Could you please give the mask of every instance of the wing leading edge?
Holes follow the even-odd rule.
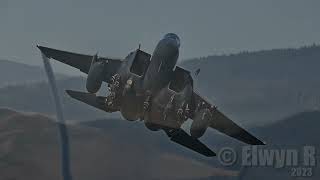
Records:
[[[88,73],[91,65],[93,56],[91,55],[87,55],[64,51],[50,48],[42,46],[37,45],[37,46],[40,50],[46,57],[51,58],[58,61],[78,69],[82,72],[87,73]],[[121,65],[122,61],[120,59],[116,59],[103,57],[99,57],[98,60],[101,61],[106,61],[105,72],[107,72],[109,78],[110,73],[112,75],[118,70]],[[108,78],[103,80],[108,81]]]
[[[265,145],[265,143],[258,139],[242,128],[235,123],[221,112],[218,109],[214,109],[212,113],[212,117],[209,123],[209,126],[227,135],[245,143],[252,145]],[[206,107],[211,108],[212,106],[208,101],[201,97],[198,93],[194,92],[193,93],[193,108],[195,109],[198,104],[202,103],[204,107]]]

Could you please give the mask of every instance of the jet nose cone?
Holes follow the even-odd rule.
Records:
[[[178,48],[180,47],[180,39],[176,34],[172,33],[169,33],[165,35],[163,39],[164,40],[169,44]]]

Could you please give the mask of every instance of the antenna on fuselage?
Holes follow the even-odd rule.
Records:
[[[139,43],[138,49],[139,51],[141,47],[141,43]]]

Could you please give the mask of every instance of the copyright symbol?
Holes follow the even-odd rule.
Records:
[[[225,166],[229,166],[234,164],[235,163],[237,159],[237,155],[235,151],[231,148],[229,147],[225,147],[221,149],[218,154],[218,159],[221,164]]]

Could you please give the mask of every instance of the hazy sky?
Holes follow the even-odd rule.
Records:
[[[134,50],[140,42],[143,49],[151,53],[158,40],[167,32],[175,32],[181,37],[181,59],[247,50],[255,50],[285,47],[297,47],[314,43],[320,43],[320,0],[314,0],[197,0],[182,0],[178,1],[172,0],[82,0],[0,0],[0,58],[32,64],[41,64],[41,59],[35,45],[39,44],[51,47],[90,54],[100,51],[100,55],[116,57],[125,57],[129,51]],[[60,71],[67,71],[71,69],[55,64],[56,69]]]

